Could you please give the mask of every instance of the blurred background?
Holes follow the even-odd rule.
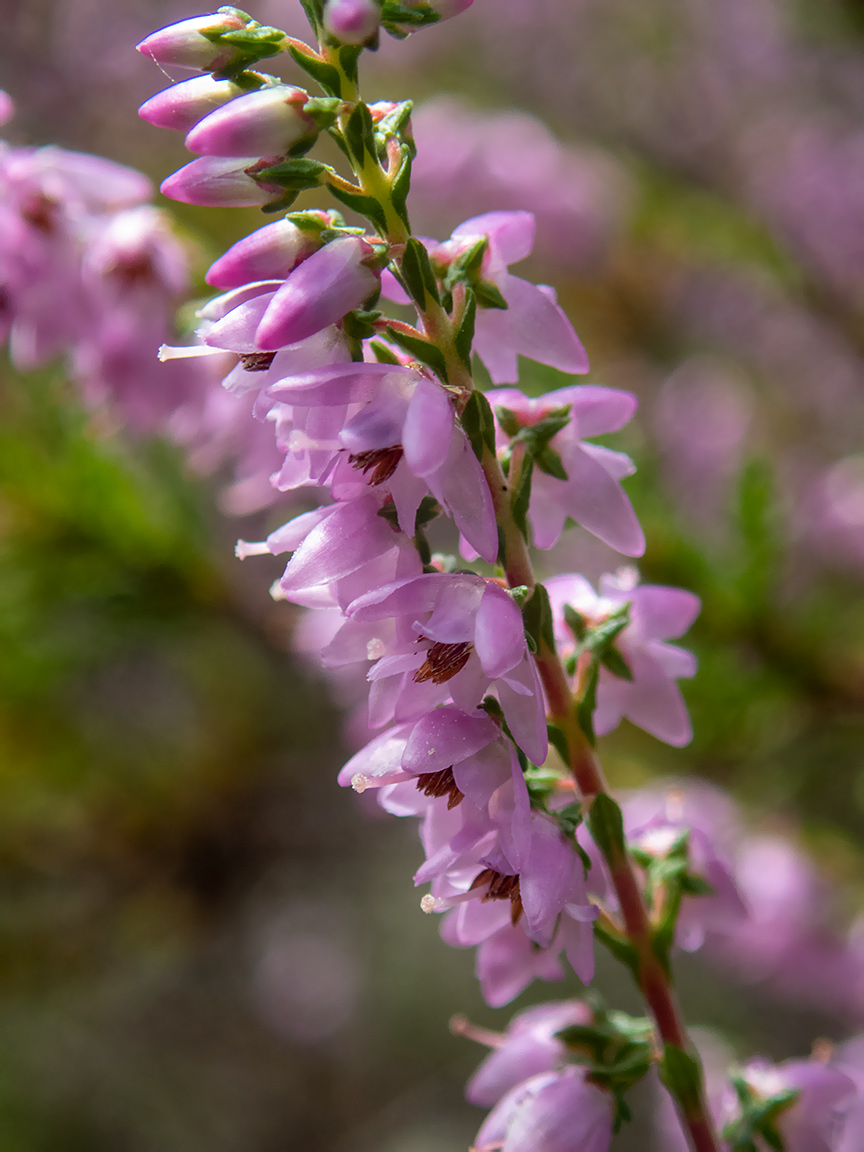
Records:
[[[58,360],[30,373],[0,366],[0,1050],[0,1143],[11,1152],[441,1152],[467,1148],[482,1115],[462,1101],[463,1082],[483,1053],[446,1029],[453,1012],[501,1029],[511,1014],[484,1008],[472,975],[472,955],[444,947],[410,880],[421,856],[415,830],[336,788],[334,775],[351,751],[327,683],[288,652],[297,611],[267,596],[280,564],[232,558],[235,538],[259,539],[287,517],[278,507],[254,510],[225,496],[230,464],[206,471],[168,438],[127,434],[84,408]],[[608,774],[617,788],[641,787],[658,778],[699,776],[734,793],[751,841],[779,852],[775,884],[796,924],[798,951],[774,963],[743,965],[721,948],[678,961],[682,997],[691,1022],[723,1030],[739,1054],[805,1055],[816,1036],[840,1041],[864,1027],[864,597],[864,9],[854,0],[477,0],[466,15],[363,57],[365,98],[415,98],[418,154],[412,216],[417,232],[443,238],[462,219],[494,208],[535,210],[538,246],[521,273],[552,283],[593,359],[589,381],[633,390],[641,398],[637,420],[608,443],[633,455],[639,470],[626,486],[649,538],[642,579],[695,589],[705,608],[687,641],[700,657],[699,677],[683,686],[697,734],[690,748],[674,751],[628,725],[602,743]],[[3,0],[0,81],[19,109],[4,133],[13,145],[59,144],[134,165],[158,182],[186,160],[181,138],[138,121],[136,107],[168,81],[132,47],[151,30],[201,11],[177,0]],[[265,220],[254,210],[193,209],[164,202],[195,249],[193,295],[203,295],[206,263]],[[545,564],[595,574],[621,561],[576,532]],[[295,0],[264,0],[251,14],[302,36],[305,25]],[[602,956],[598,983],[618,1004],[639,1011],[619,972]],[[637,1106],[637,1122],[616,1138],[615,1151],[647,1149],[652,1138]],[[516,1006],[578,991],[572,983],[532,987]],[[561,378],[526,363],[527,388],[544,392]]]

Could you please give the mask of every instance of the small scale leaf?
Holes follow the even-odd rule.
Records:
[[[599,675],[599,665],[596,657],[592,662],[589,670],[585,687],[582,697],[577,706],[577,719],[590,744],[594,746],[596,742],[593,720],[593,715],[596,708],[596,694]]]
[[[518,529],[526,541],[530,543],[528,522],[527,518],[529,509],[534,461],[532,454],[527,453],[524,458],[517,483],[511,494],[511,509],[514,521]]]
[[[482,459],[485,448],[494,455],[495,451],[495,423],[490,404],[484,393],[476,388],[471,394],[461,415],[461,424],[478,459]]]
[[[561,728],[556,725],[551,723],[547,723],[547,727],[548,739],[564,763],[569,766],[570,762],[570,751],[566,735]]]
[[[623,657],[617,649],[609,647],[603,653],[600,659],[603,666],[610,672],[621,679],[629,681],[633,681],[633,674]]]
[[[623,818],[620,807],[612,797],[605,793],[600,793],[594,797],[588,815],[588,827],[595,842],[607,860],[613,860],[623,856],[625,849]]]
[[[367,105],[361,101],[354,108],[344,128],[344,135],[346,143],[351,154],[358,166],[362,166],[367,155],[377,163],[373,121],[370,111]]]
[[[401,347],[416,359],[431,368],[442,381],[447,382],[447,369],[444,357],[439,348],[422,337],[415,337],[397,330],[392,327],[388,327],[387,332],[389,339]]]

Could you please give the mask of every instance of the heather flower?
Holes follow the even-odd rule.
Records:
[[[274,532],[263,543],[238,542],[237,555],[241,558],[251,555],[293,553],[279,584],[280,595],[298,604],[315,607],[350,604],[370,584],[413,576],[421,567],[416,550],[407,537],[380,515],[381,501],[371,494],[358,499],[325,507],[296,517]]]
[[[218,71],[243,58],[243,51],[230,43],[219,41],[219,33],[230,33],[246,28],[249,21],[239,9],[224,9],[210,15],[195,17],[173,24],[155,32],[136,45],[136,49],[149,57],[158,64],[176,66],[204,71]]]
[[[533,472],[529,516],[534,544],[541,548],[551,548],[557,543],[569,517],[617,550],[636,557],[644,552],[644,535],[619,480],[635,471],[628,456],[599,445],[587,443],[584,438],[617,431],[629,420],[638,403],[631,393],[598,386],[582,385],[563,388],[531,400],[515,389],[500,389],[487,393],[490,404],[500,411],[507,410],[509,435],[566,411],[570,421],[548,441],[549,448],[558,454],[567,476],[565,481],[536,467]],[[507,434],[499,427],[498,446],[503,448],[508,442]]]
[[[209,267],[205,278],[208,284],[223,290],[239,288],[251,282],[284,278],[301,262],[321,247],[320,232],[342,220],[338,213],[330,211],[311,210],[297,215],[294,219],[284,218],[266,225],[235,243]]]
[[[557,951],[537,948],[521,927],[507,923],[482,941],[477,948],[475,963],[475,973],[480,984],[484,1000],[492,1007],[500,1007],[510,1002],[523,991],[536,979],[547,981],[561,981],[565,976]],[[451,913],[443,920],[441,934],[444,941],[458,947],[458,940],[450,933],[450,922],[455,914]]]
[[[472,574],[429,573],[370,591],[349,606],[348,615],[360,622],[394,617],[398,622],[399,642],[373,665],[368,677],[372,682],[370,709],[383,725],[389,718],[408,719],[451,697],[454,704],[470,713],[494,687],[509,725],[518,743],[535,762],[543,763],[547,749],[543,695],[535,665],[528,654],[521,614],[512,597],[495,583]]]
[[[689,591],[661,586],[636,584],[635,574],[625,571],[616,576],[602,576],[599,596],[582,576],[555,576],[546,582],[553,609],[556,639],[564,659],[575,651],[576,641],[564,618],[564,605],[569,605],[583,617],[588,627],[600,623],[624,605],[630,603],[630,621],[614,642],[633,678],[627,680],[604,667],[600,667],[594,723],[598,735],[612,731],[624,717],[667,743],[682,747],[693,737],[690,721],[676,679],[695,675],[696,662],[691,653],[664,641],[681,636],[691,625],[699,610],[699,599]]]
[[[316,137],[318,130],[315,120],[303,110],[310,96],[304,90],[287,84],[273,84],[242,95],[204,117],[187,134],[185,142],[188,150],[199,155],[226,157],[263,156],[278,156],[300,146],[307,147]]]
[[[15,105],[11,97],[7,92],[0,90],[0,127],[9,122],[15,116]]]
[[[262,207],[280,200],[284,194],[284,188],[255,178],[255,173],[266,169],[273,160],[263,161],[259,154],[241,159],[205,156],[192,161],[163,181],[159,189],[167,197],[185,203],[215,207]]]
[[[856,1083],[839,1067],[810,1060],[787,1061],[779,1065],[771,1065],[767,1060],[754,1060],[743,1069],[742,1075],[753,1092],[760,1097],[770,1097],[789,1090],[797,1091],[798,1097],[778,1114],[776,1125],[784,1144],[785,1152],[836,1152],[840,1144],[846,1112],[856,1095]],[[727,1119],[734,1119],[737,1109],[730,1092],[726,1105]]]
[[[491,212],[466,221],[455,229],[448,242],[426,241],[433,264],[442,273],[480,241],[487,240],[480,273],[481,283],[487,283],[505,304],[506,308],[485,306],[482,295],[475,323],[474,349],[481,357],[495,384],[515,383],[518,379],[518,354],[570,373],[583,373],[589,369],[587,355],[571,324],[556,302],[553,290],[546,286],[537,286],[510,274],[507,266],[526,257],[533,247],[535,226],[533,214],[521,212]],[[385,295],[398,302],[404,302],[406,297],[393,278],[388,276],[384,282]]]
[[[227,79],[219,79],[209,74],[175,84],[156,94],[140,106],[138,115],[153,126],[187,132],[212,112],[244,93],[245,89]]]
[[[719,790],[698,781],[671,782],[663,789],[644,789],[623,797],[622,805],[628,841],[652,858],[662,861],[683,835],[687,834],[688,872],[711,885],[712,892],[694,896],[685,894],[676,923],[676,942],[688,952],[701,948],[708,932],[734,935],[746,917],[747,910],[735,880],[735,855],[739,834],[734,806]]]
[[[493,562],[498,552],[497,528],[491,498],[483,473],[464,432],[457,424],[453,404],[440,385],[414,370],[386,365],[349,363],[332,368],[285,378],[269,388],[268,397],[293,406],[290,434],[284,440],[287,456],[276,485],[285,489],[314,480],[329,483],[334,497],[341,500],[359,497],[370,485],[391,494],[401,530],[413,537],[418,507],[429,490],[452,516],[466,541],[488,561]]]
[[[469,1027],[460,1030],[470,1037],[490,1045],[492,1050],[472,1076],[466,1088],[466,1099],[479,1106],[492,1107],[508,1092],[530,1077],[553,1070],[565,1062],[566,1049],[555,1034],[571,1025],[591,1023],[592,1011],[580,1000],[570,1000],[543,1004],[520,1012],[511,1021],[503,1035],[475,1031]]]
[[[332,37],[344,44],[363,45],[375,40],[381,20],[381,4],[376,0],[326,0],[323,11],[323,23],[326,30]]]
[[[608,1152],[612,1140],[614,1106],[611,1094],[587,1081],[585,1069],[570,1065],[560,1070],[537,1074],[513,1089],[497,1104],[481,1127],[475,1140],[474,1152],[575,1152]]]
[[[474,346],[496,384],[513,383],[518,380],[518,354],[570,373],[585,373],[589,368],[587,355],[568,319],[556,303],[553,290],[544,286],[537,286],[510,274],[507,266],[526,257],[534,245],[535,219],[530,212],[491,212],[466,221],[455,229],[449,241],[431,250],[432,260],[445,266],[484,237],[488,238],[488,246],[482,262],[481,277],[497,288],[507,305],[506,310],[485,307],[477,310]]]

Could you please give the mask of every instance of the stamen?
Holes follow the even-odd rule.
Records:
[[[436,773],[422,774],[416,777],[416,788],[424,794],[433,798],[448,797],[447,808],[451,810],[462,802],[464,795],[457,787],[451,766]]]
[[[436,909],[437,901],[431,894],[427,894],[422,897],[420,904],[421,909],[424,913],[429,914],[433,913]]]
[[[389,479],[394,473],[403,455],[403,447],[397,444],[383,449],[372,450],[350,455],[349,461],[355,469],[361,470],[365,474],[371,470],[372,474],[368,481],[371,486],[377,486]]]
[[[422,683],[430,680],[439,685],[451,679],[467,664],[474,646],[467,642],[446,644],[435,642],[429,647],[425,661],[415,673],[413,679],[414,683]]]
[[[259,352],[244,354],[240,354],[240,360],[244,370],[252,372],[268,371],[276,355],[275,351],[270,352]]]
[[[359,794],[364,793],[370,782],[368,777],[359,773],[353,776],[351,780],[351,786],[353,790]]]
[[[521,917],[523,910],[521,896],[519,876],[499,873],[491,868],[487,868],[480,872],[473,882],[469,891],[473,891],[488,884],[487,890],[481,897],[481,901],[485,902],[489,900],[507,899],[511,900],[511,923],[515,926]]]

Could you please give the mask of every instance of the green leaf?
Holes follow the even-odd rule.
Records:
[[[570,765],[570,751],[566,735],[561,728],[556,725],[551,723],[547,723],[547,730],[549,742],[553,746],[565,765]]]
[[[330,193],[339,201],[371,221],[380,234],[385,235],[387,230],[386,216],[379,202],[373,197],[360,193],[350,192],[336,185],[330,184]]]
[[[577,706],[577,717],[579,724],[592,747],[596,744],[593,720],[593,715],[596,708],[596,694],[599,675],[599,665],[596,656],[591,663],[582,697]]]
[[[547,445],[542,448],[539,453],[535,453],[535,461],[538,467],[545,473],[555,478],[566,482],[569,478],[561,460],[559,453]]]
[[[388,337],[419,361],[432,369],[441,380],[447,383],[447,376],[446,363],[443,355],[438,347],[421,337],[415,337],[398,331],[389,326],[387,330]]]
[[[474,286],[478,302],[482,307],[503,310],[507,310],[509,306],[497,286],[487,281],[477,280]]]
[[[374,135],[374,128],[371,114],[367,105],[361,101],[356,105],[343,129],[345,140],[350,153],[358,167],[362,167],[367,155],[377,164],[376,146]]]
[[[427,297],[431,298],[436,304],[440,303],[436,279],[425,246],[414,237],[410,237],[405,246],[400,269],[407,289],[421,311],[427,307]]]
[[[413,156],[415,151],[413,144],[403,143],[400,148],[401,156],[400,165],[392,182],[390,191],[391,201],[395,210],[403,221],[409,228],[407,209],[407,198],[410,187],[411,173]]]
[[[583,642],[587,634],[588,626],[585,617],[569,604],[564,604],[564,616],[565,622],[579,643]]]
[[[629,681],[633,681],[633,673],[621,654],[616,648],[608,647],[601,655],[600,660],[603,666],[610,672],[621,679]]]
[[[377,362],[395,365],[400,365],[400,361],[390,348],[378,340],[372,340],[370,346],[375,355]]]
[[[499,425],[507,436],[511,438],[515,437],[520,430],[521,426],[517,414],[511,410],[503,406],[496,406],[495,412]]]
[[[335,97],[341,97],[342,80],[338,68],[316,57],[312,57],[301,51],[293,45],[289,45],[289,53],[300,68],[308,74],[329,95]]]
[[[287,191],[298,192],[318,187],[322,184],[322,175],[333,170],[319,161],[305,158],[293,158],[256,171],[248,170],[249,174],[258,182],[266,184],[276,184]]]
[[[533,456],[528,452],[524,457],[516,485],[513,489],[511,496],[511,509],[514,521],[518,529],[526,541],[530,543],[529,536],[529,527],[527,518],[530,504],[530,500],[534,461]]]
[[[659,1070],[662,1081],[673,1097],[677,1100],[686,1116],[698,1115],[701,1109],[702,1079],[702,1069],[698,1058],[671,1043],[665,1043],[662,1063]]]
[[[495,451],[495,423],[490,404],[484,393],[476,388],[471,394],[461,415],[461,424],[477,457],[482,460],[484,448],[494,455]]]
[[[476,313],[476,296],[472,289],[466,287],[465,307],[455,335],[454,342],[458,354],[466,367],[470,369],[472,344],[474,336]]]
[[[625,844],[623,818],[620,807],[612,797],[605,793],[599,793],[594,798],[588,813],[587,823],[592,837],[607,861],[611,862],[622,857],[625,852]]]
[[[555,652],[555,643],[553,627],[553,617],[548,592],[543,584],[536,584],[533,590],[531,596],[527,598],[522,610],[526,633],[532,636],[538,648],[544,643],[551,652]]]

